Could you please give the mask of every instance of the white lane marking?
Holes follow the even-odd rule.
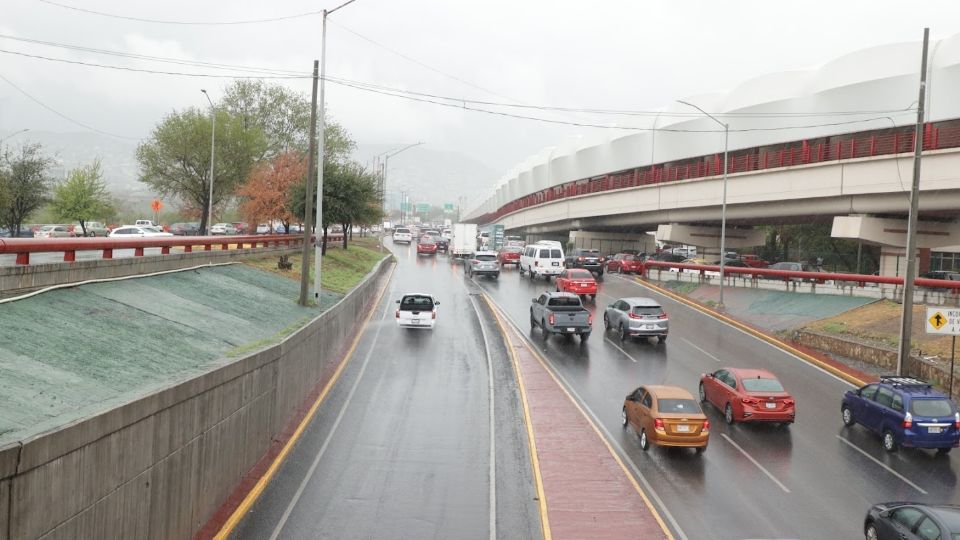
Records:
[[[680,338],[692,347],[699,351],[705,355],[711,358],[719,363],[721,360],[714,355],[701,348],[693,343],[689,340],[685,338]]]
[[[838,439],[866,457],[898,478],[902,481],[915,489],[925,495],[929,493],[911,481],[871,455],[843,437],[836,435],[837,439]]]
[[[496,540],[496,511],[497,507],[496,484],[495,419],[495,404],[493,364],[486,328],[483,322],[480,311],[476,303],[475,297],[469,296],[471,303],[477,315],[485,348],[488,367],[489,424],[489,436],[490,440],[489,451],[489,508],[489,540]]]
[[[790,493],[790,490],[771,473],[747,452],[729,437],[725,433],[721,433],[721,436],[738,450],[750,461],[758,468],[779,487],[786,493]]]
[[[689,540],[678,523],[669,510],[666,505],[636,465],[633,460],[613,437],[607,428],[602,424],[597,416],[569,382],[558,370],[552,369],[553,373],[563,384],[566,388],[575,398],[594,424],[604,435],[609,443],[617,450],[624,462],[628,464],[635,477],[640,481],[649,496],[655,501],[659,511],[669,522],[679,540]],[[493,298],[488,295],[493,303],[497,306],[501,314],[514,328],[527,345],[535,349],[536,345],[521,329],[514,319],[504,310],[500,306]],[[548,362],[551,366],[553,362]]]
[[[794,359],[807,366],[819,371],[828,376],[837,380],[850,387],[857,388],[853,384],[816,365],[805,360],[792,353],[778,347],[736,326],[693,308],[675,299],[663,294],[658,291],[644,287],[635,281],[624,278],[618,278],[623,281],[665,298],[692,311],[702,316],[707,317],[756,340]]]
[[[339,412],[331,429],[306,474],[271,535],[270,540],[277,539],[295,507],[298,503],[307,485],[315,473],[320,461],[332,440],[361,381],[371,359],[382,329],[386,325],[382,323],[389,310],[390,302],[385,305],[380,324],[378,324],[372,341],[361,368]]]
[[[607,337],[605,337],[604,340],[609,343],[615,348],[631,360],[632,362],[637,363],[637,360],[619,346],[613,341]]]

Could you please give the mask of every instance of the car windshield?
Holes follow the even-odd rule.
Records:
[[[561,250],[557,249],[553,249],[551,250],[550,251],[550,258],[556,258],[554,259],[563,258]]]
[[[663,312],[662,308],[658,306],[654,307],[649,307],[637,306],[633,308],[632,313],[638,316],[660,316]]]
[[[667,399],[658,399],[658,410],[662,413],[702,413],[695,401],[691,399],[682,399],[671,398]]]
[[[938,417],[951,416],[954,412],[954,408],[951,402],[946,399],[915,399],[911,400],[911,413],[917,416]]]
[[[779,381],[775,379],[765,378],[744,378],[742,381],[744,390],[751,392],[783,392],[784,390]]]
[[[434,244],[435,240],[430,236],[423,236],[420,240],[421,245],[422,244]]]
[[[431,296],[420,295],[408,295],[403,298],[400,304],[400,309],[406,311],[432,310],[434,302]]]
[[[559,297],[551,298],[548,303],[549,306],[567,307],[574,306],[580,306],[581,304],[579,298],[574,296],[575,297]]]
[[[405,228],[399,228],[395,230],[395,233],[402,234],[410,234],[410,230]]]
[[[497,256],[484,254],[485,255],[476,255],[475,259],[479,261],[495,261]]]
[[[584,249],[582,250],[578,250],[578,255],[591,256],[598,256],[599,254],[599,250],[588,249]]]
[[[569,278],[578,279],[592,279],[592,275],[589,271],[585,270],[573,270],[569,272]]]
[[[626,261],[631,261],[635,260],[635,256],[633,255],[628,254],[623,256],[623,260]]]
[[[519,247],[508,247],[503,250],[503,251],[509,253],[520,253],[523,249]]]

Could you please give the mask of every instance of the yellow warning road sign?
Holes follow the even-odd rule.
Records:
[[[926,333],[933,334],[960,335],[960,309],[951,309],[936,307],[928,307],[926,321]]]

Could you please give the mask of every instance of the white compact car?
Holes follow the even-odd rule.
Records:
[[[164,232],[158,229],[150,227],[124,225],[126,226],[119,227],[110,232],[109,237],[113,238],[154,237],[173,237],[174,235],[168,232]]]
[[[409,228],[401,227],[397,227],[394,231],[392,239],[394,243],[403,243],[410,244],[413,238],[413,234]]]
[[[397,300],[398,308],[396,311],[396,319],[398,327],[405,328],[415,328],[432,329],[436,322],[438,301],[436,301],[432,295],[420,293],[405,294],[400,300]]]
[[[560,242],[552,241],[541,241],[526,245],[520,257],[519,272],[521,276],[525,273],[529,274],[531,279],[541,276],[549,280],[550,276],[557,277],[564,269],[565,256]]]

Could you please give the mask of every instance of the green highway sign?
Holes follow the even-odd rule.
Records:
[[[429,213],[431,209],[431,205],[428,203],[419,203],[417,206],[417,212],[420,213]]]
[[[453,212],[454,210],[454,204],[452,203],[445,203],[444,206],[444,211],[447,212]]]

